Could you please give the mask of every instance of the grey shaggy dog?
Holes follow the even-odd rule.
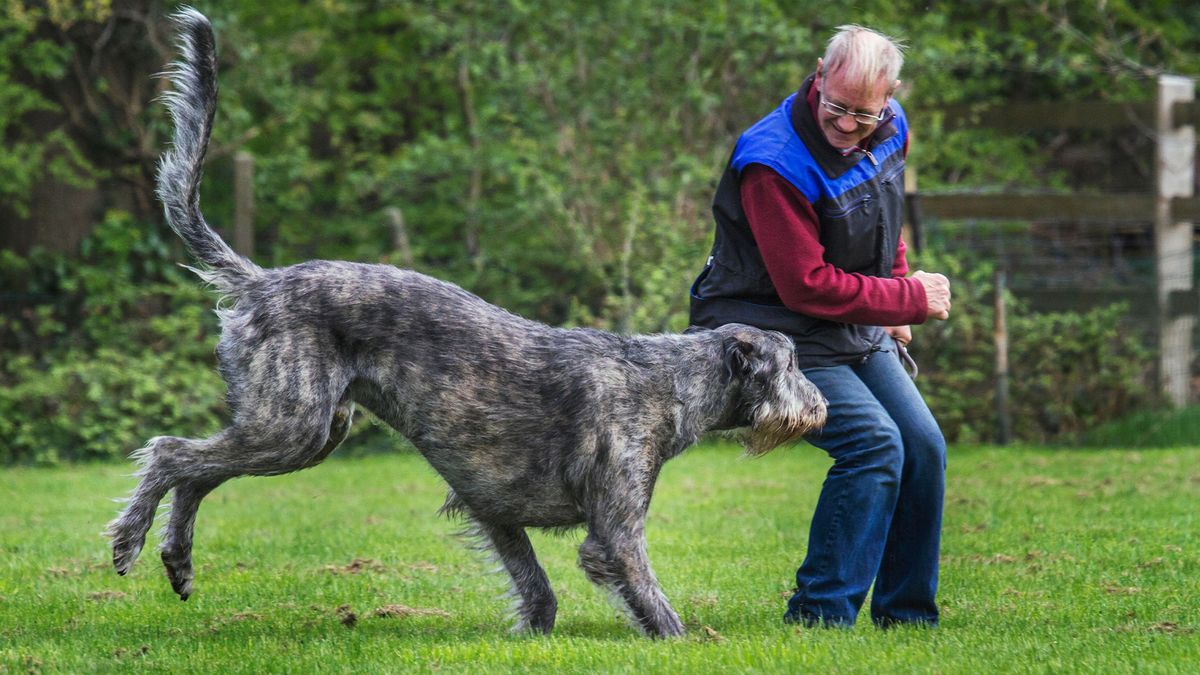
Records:
[[[267,270],[234,252],[202,219],[198,189],[217,96],[215,43],[207,18],[188,8],[176,15],[183,58],[169,72],[174,89],[164,97],[175,127],[173,149],[162,157],[157,188],[170,225],[202,267],[194,271],[232,303],[219,313],[223,330],[217,349],[220,372],[227,383],[232,425],[208,439],[156,437],[137,453],[140,482],[109,530],[117,573],[128,574],[142,549],[159,502],[173,489],[171,510],[161,538],[161,558],[174,591],[185,601],[193,591],[192,538],[198,504],[215,487],[236,476],[282,474],[317,465],[347,436],[356,403],[363,406],[407,437],[451,487],[443,509],[467,518],[510,575],[517,599],[518,630],[551,631],[558,604],[524,529],[587,526],[578,561],[589,579],[623,599],[637,626],[653,637],[681,635],[685,629],[660,589],[647,557],[644,522],[659,468],[710,430],[747,427],[747,452],[760,455],[823,424],[825,400],[795,366],[793,346],[785,335],[737,325],[679,335],[621,336],[594,330],[552,328],[511,314],[449,283],[390,266],[320,261]]]

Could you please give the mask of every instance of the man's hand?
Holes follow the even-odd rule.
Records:
[[[886,333],[903,346],[907,346],[912,340],[912,332],[910,326],[904,325],[906,326],[899,326],[885,327]]]
[[[910,277],[921,283],[925,290],[927,298],[927,317],[942,320],[948,319],[951,303],[951,293],[948,279],[942,274],[917,271]]]

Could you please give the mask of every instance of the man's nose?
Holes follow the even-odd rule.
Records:
[[[856,130],[858,125],[856,120],[850,115],[845,115],[839,118],[835,118],[834,123],[837,129],[843,133],[847,134],[852,133]]]

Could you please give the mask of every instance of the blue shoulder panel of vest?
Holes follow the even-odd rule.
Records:
[[[750,164],[757,163],[770,167],[794,185],[810,202],[815,201],[821,196],[820,173],[814,174],[812,170],[818,167],[807,148],[796,133],[791,123],[791,108],[798,94],[792,93],[777,108],[744,132],[739,139],[734,151],[731,164],[739,174]]]

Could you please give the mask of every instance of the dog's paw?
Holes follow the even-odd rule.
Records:
[[[185,602],[191,595],[194,575],[190,558],[181,559],[163,551],[161,557],[168,578],[174,591]]]
[[[131,570],[144,545],[144,537],[125,537],[118,535],[114,535],[112,540],[113,564],[118,575],[124,576]]]
[[[646,627],[645,632],[652,638],[656,639],[677,638],[686,635],[686,630],[683,624],[674,612],[670,612],[658,618],[653,625]]]
[[[544,635],[548,635],[552,632],[555,622],[555,616],[552,614],[548,616],[521,617],[513,626],[511,630],[512,634]]]

